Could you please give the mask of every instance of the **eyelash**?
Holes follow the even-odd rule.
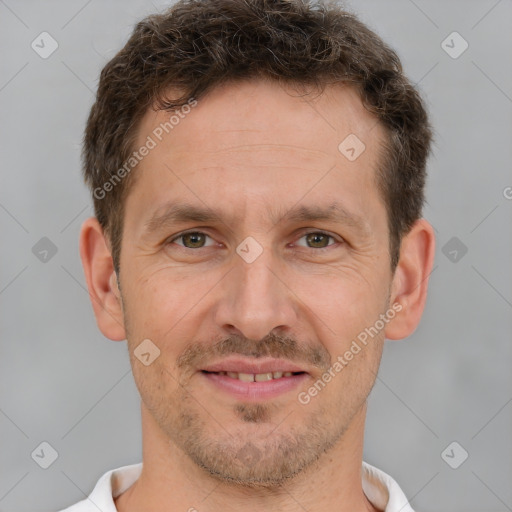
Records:
[[[179,239],[189,234],[198,234],[205,235],[210,238],[213,238],[206,233],[201,231],[195,230],[190,230],[181,233],[171,239],[169,239],[165,242],[165,246],[166,245],[170,244]],[[308,235],[313,234],[317,234],[324,235],[336,242],[342,243],[333,236],[326,232],[317,230],[313,230],[301,234],[300,239]],[[318,248],[308,247],[304,247],[307,249],[311,249],[317,252],[327,250],[331,248],[337,244],[332,244],[325,247]],[[179,246],[186,250],[191,250],[191,251],[208,248],[206,247],[201,247],[194,249],[183,246]]]

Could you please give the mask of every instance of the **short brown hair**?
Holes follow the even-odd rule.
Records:
[[[392,272],[399,261],[401,239],[421,216],[424,200],[425,170],[432,134],[424,105],[417,91],[404,75],[398,55],[357,18],[333,3],[311,2],[307,0],[180,0],[163,13],[148,16],[136,25],[127,43],[102,69],[96,98],[87,122],[82,153],[84,178],[93,195],[95,214],[110,242],[114,267],[119,274],[125,198],[136,173],[130,172],[105,192],[104,184],[112,180],[133,152],[140,120],[150,106],[173,112],[192,98],[198,99],[224,82],[263,77],[281,82],[322,87],[330,83],[349,83],[358,88],[364,106],[378,118],[386,130],[387,138],[377,174],[377,186],[386,204],[390,237],[389,244]],[[171,99],[165,96],[170,87],[185,93],[181,97]]]

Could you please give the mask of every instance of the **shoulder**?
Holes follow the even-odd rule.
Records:
[[[404,493],[396,481],[389,475],[383,471],[363,461],[362,466],[362,486],[365,494],[373,505],[385,512],[414,512],[409,503]]]
[[[64,509],[59,510],[58,512],[98,512],[99,509],[103,512],[117,512],[115,506],[114,499],[121,494],[133,484],[140,475],[142,468],[142,463],[138,463],[110,470],[103,474],[97,482],[93,490],[88,497]]]

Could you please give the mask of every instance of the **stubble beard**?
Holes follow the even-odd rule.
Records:
[[[275,489],[294,477],[318,464],[322,456],[337,444],[342,437],[359,407],[350,418],[344,418],[342,413],[333,416],[333,408],[319,410],[316,414],[310,413],[305,421],[293,421],[293,411],[278,424],[269,421],[273,415],[275,404],[237,403],[233,408],[236,421],[242,424],[237,428],[219,423],[184,389],[180,388],[171,401],[161,402],[149,411],[170,442],[213,478],[217,481],[248,488]]]

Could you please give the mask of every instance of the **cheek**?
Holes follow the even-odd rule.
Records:
[[[141,399],[145,406],[160,423],[165,424],[167,420],[166,416],[168,412],[179,409],[180,403],[183,399],[183,391],[178,382],[178,380],[167,367],[164,359],[161,356],[148,366],[142,365],[136,358],[132,358],[131,363],[135,383],[140,395]]]
[[[387,299],[387,289],[383,286],[376,286],[373,282],[363,278],[361,274],[356,272],[340,270],[339,272],[312,276],[297,276],[293,281],[293,291],[297,296],[315,315],[323,321],[326,329],[331,331],[330,335],[345,340],[350,336],[357,335],[358,331],[374,323]]]
[[[143,340],[148,339],[158,348],[159,352],[158,358],[149,367],[152,373],[139,371],[136,377],[153,382],[153,385],[165,383],[166,391],[172,391],[177,388],[179,379],[186,379],[190,376],[175,368],[177,359],[190,344],[201,322],[201,299],[205,294],[204,281],[200,283],[195,287],[190,286],[190,282],[185,280],[176,280],[169,270],[166,276],[162,271],[149,280],[141,280],[133,286],[134,293],[130,297],[126,310],[126,315],[129,319],[130,329],[126,331],[131,356]],[[133,363],[137,369],[140,363],[134,359]]]
[[[309,316],[307,321],[313,324],[319,340],[330,354],[332,382],[329,386],[334,400],[342,400],[346,403],[349,399],[346,395],[347,391],[358,402],[366,396],[374,382],[383,349],[384,334],[379,321],[380,315],[385,312],[387,301],[387,290],[385,286],[377,286],[355,274],[342,276],[338,275],[320,279],[316,275],[316,287],[309,279],[303,281],[297,292],[297,296],[304,297],[305,313]],[[375,329],[376,321],[379,328]]]
[[[159,397],[165,396],[170,397],[177,393],[179,388],[179,377],[174,370],[174,363],[180,353],[185,347],[187,338],[183,330],[184,322],[179,322],[186,312],[186,305],[178,298],[184,294],[180,291],[167,284],[145,281],[137,283],[133,286],[131,295],[125,301],[125,324],[129,325],[127,332],[127,341],[134,378],[142,398],[148,409],[158,408]],[[138,358],[142,352],[139,347],[144,347],[145,353],[150,352],[150,363],[146,366],[143,361],[144,357]],[[175,295],[179,300],[174,300]]]
[[[190,309],[189,303],[191,294],[190,283],[186,282],[175,277],[173,271],[169,269],[161,269],[162,271],[155,271],[148,275],[145,271],[140,279],[135,280],[130,288],[129,311],[131,323],[139,336],[151,337],[150,335],[160,338],[163,331],[172,329],[173,325]]]

